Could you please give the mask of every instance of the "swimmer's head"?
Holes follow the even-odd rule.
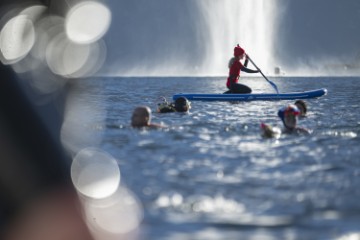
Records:
[[[300,116],[306,116],[307,112],[307,105],[305,101],[301,100],[296,100],[295,103],[296,107],[297,106],[300,111]]]
[[[131,119],[131,123],[132,127],[140,127],[149,126],[151,119],[151,111],[149,107],[145,106],[140,106],[134,109]]]
[[[188,98],[182,97],[180,97],[176,99],[174,103],[175,110],[178,112],[187,112],[191,107],[190,102],[186,99]]]
[[[276,127],[272,127],[271,125],[263,123],[261,123],[260,128],[261,132],[261,136],[265,138],[279,138],[281,134],[281,130],[280,129]]]
[[[282,121],[286,129],[293,129],[296,127],[297,121],[297,116],[301,115],[300,114],[300,111],[297,106],[293,105],[294,104],[290,104],[287,106],[282,108],[278,111],[278,115],[279,117]]]
[[[273,137],[273,133],[272,128],[270,125],[263,123],[261,123],[260,128],[262,133],[261,135],[266,138],[271,138]]]

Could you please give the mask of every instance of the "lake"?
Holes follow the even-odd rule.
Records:
[[[75,98],[85,113],[83,117],[86,134],[84,145],[95,146],[112,155],[118,163],[121,171],[121,183],[135,194],[143,206],[144,216],[140,229],[139,239],[298,239],[348,239],[355,234],[360,234],[360,110],[360,77],[270,77],[281,93],[304,91],[326,87],[329,94],[317,99],[307,99],[308,116],[299,120],[298,125],[312,130],[312,135],[282,135],[280,139],[263,139],[259,127],[262,122],[281,127],[281,122],[277,115],[278,109],[294,101],[258,101],[237,103],[193,101],[190,113],[155,113],[162,95],[170,101],[174,93],[221,93],[225,91],[225,77],[103,77],[86,79],[76,83]],[[148,105],[153,111],[152,122],[166,124],[168,128],[156,130],[139,130],[130,128],[131,113],[138,105]],[[244,76],[240,81],[252,88],[254,93],[273,93],[274,89],[264,78]]]

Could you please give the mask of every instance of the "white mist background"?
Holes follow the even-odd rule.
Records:
[[[108,0],[107,4],[112,11],[113,17],[110,28],[105,37],[105,41],[109,50],[105,64],[99,73],[101,75],[138,76],[225,76],[228,72],[227,63],[232,54],[234,46],[238,43],[244,48],[258,66],[267,74],[274,75],[274,68],[278,67],[287,75],[327,75],[358,74],[360,67],[360,31],[358,23],[360,19],[360,2],[356,0],[339,1],[335,0],[294,1],[280,0],[157,0],[150,1],[144,0],[133,1],[129,0],[117,1]]]

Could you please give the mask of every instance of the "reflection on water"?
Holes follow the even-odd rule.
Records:
[[[263,139],[259,127],[262,121],[281,128],[281,123],[276,114],[278,109],[290,101],[230,103],[224,102],[192,102],[192,108],[189,114],[171,113],[163,114],[153,113],[153,122],[162,122],[170,128],[157,130],[137,130],[129,128],[132,109],[138,105],[148,105],[154,112],[159,96],[165,96],[169,101],[174,93],[184,92],[215,93],[224,91],[224,78],[103,78],[84,81],[78,84],[93,86],[88,92],[79,92],[79,98],[93,97],[94,109],[101,107],[107,109],[103,127],[95,129],[104,132],[100,147],[113,155],[121,166],[122,181],[138,196],[144,207],[143,239],[341,239],[359,233],[360,207],[358,200],[360,193],[358,189],[360,171],[358,167],[360,120],[359,116],[358,78],[278,78],[273,80],[278,85],[280,92],[300,91],[326,87],[329,93],[321,99],[308,99],[309,115],[299,121],[299,125],[314,130],[310,136],[283,135],[280,139]],[[274,89],[261,78],[243,78],[244,83],[248,84],[258,92],[270,92]]]

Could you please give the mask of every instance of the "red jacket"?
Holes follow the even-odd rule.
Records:
[[[227,82],[226,84],[229,89],[231,84],[232,83],[237,83],[240,75],[240,71],[243,66],[243,64],[239,61],[241,60],[236,61],[236,59],[232,64],[229,70],[229,77],[227,78]]]

